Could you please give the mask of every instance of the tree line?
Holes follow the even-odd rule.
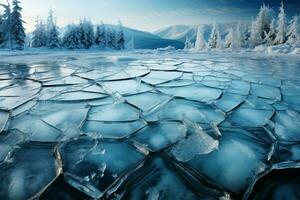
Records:
[[[79,49],[88,49],[92,47],[107,48],[105,47],[120,50],[125,48],[125,39],[124,32],[120,21],[117,30],[113,29],[107,29],[103,23],[99,25],[94,26],[92,22],[85,18],[81,20],[78,24],[68,24],[67,29],[61,38],[60,33],[53,16],[53,11],[50,9],[48,18],[46,24],[41,20],[37,19],[36,22],[35,29],[32,34],[32,38],[30,46],[35,48],[46,47],[51,49],[56,48]]]
[[[29,47],[39,48],[43,47],[51,49],[57,48],[78,49],[88,49],[92,47],[109,48],[120,50],[125,48],[125,38],[123,28],[120,21],[117,29],[107,29],[103,23],[99,25],[94,26],[91,21],[87,19],[83,19],[77,24],[69,24],[66,31],[61,36],[52,9],[50,9],[48,17],[45,24],[43,20],[37,19],[36,21],[35,28],[32,34],[32,38],[27,38]],[[12,0],[12,7],[8,0],[6,4],[0,4],[4,11],[0,16],[0,48],[4,48],[14,50],[23,50],[25,45],[26,39],[24,24],[21,13],[22,11],[19,0]]]
[[[219,29],[217,24],[214,24],[209,38],[207,42],[205,40],[203,27],[199,26],[197,31],[196,42],[194,43],[187,38],[185,44],[185,49],[193,49],[202,50],[208,48],[214,49],[215,48],[230,48],[234,49],[243,48],[253,48],[260,45],[265,45],[269,46],[278,45],[282,45],[284,44],[294,46],[300,46],[300,31],[299,16],[295,15],[287,24],[287,19],[286,14],[284,9],[284,5],[282,2],[278,15],[276,19],[274,16],[275,11],[266,5],[262,5],[256,19],[252,22],[250,26],[243,24],[239,22],[234,28],[230,28],[227,34],[224,39],[221,38]]]

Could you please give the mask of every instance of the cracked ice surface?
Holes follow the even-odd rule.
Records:
[[[56,57],[37,55],[25,55],[18,57],[23,64],[0,63],[0,196],[4,199],[20,200],[32,198],[43,199],[184,199],[265,199],[269,197],[280,198],[285,190],[289,199],[298,198],[299,178],[294,178],[299,173],[300,149],[300,57],[262,57],[256,54],[246,53],[242,56],[235,54],[197,54],[179,53],[158,55],[147,52],[138,51],[122,53],[81,53]],[[261,192],[262,187],[267,189]]]

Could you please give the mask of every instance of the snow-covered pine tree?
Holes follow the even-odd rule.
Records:
[[[12,5],[13,3],[13,9],[11,15],[11,35],[13,43],[13,49],[18,49],[20,50],[24,49],[25,39],[26,38],[25,29],[23,25],[24,21],[23,22],[21,13],[22,9],[19,4],[20,4],[20,1],[18,0],[13,0]]]
[[[287,36],[288,38],[286,43],[293,46],[300,46],[300,31],[299,16],[295,15],[292,19],[288,27]]]
[[[44,47],[47,45],[47,37],[46,26],[43,22],[42,20],[37,19],[36,21],[35,30],[33,31],[32,42],[31,41],[31,46],[35,48]]]
[[[206,42],[204,38],[203,27],[201,26],[199,26],[197,32],[196,40],[195,45],[195,49],[198,50],[203,50],[207,48]]]
[[[268,33],[265,31],[264,33],[265,37],[263,43],[269,46],[273,45],[274,43],[274,41],[276,37],[276,31],[275,26],[276,24],[275,19],[273,19],[270,25],[270,29]]]
[[[186,37],[186,39],[184,49],[187,49],[185,50],[193,48],[193,45],[189,38],[190,37]]]
[[[234,37],[232,45],[232,48],[234,48],[238,49],[242,47],[243,39],[242,31],[242,27],[240,22],[238,22],[237,26],[234,33]]]
[[[272,39],[273,43],[276,37],[276,20],[274,19],[273,18],[270,26],[270,30],[268,34],[270,35],[268,36]]]
[[[227,48],[231,48],[233,47],[232,43],[233,45],[234,35],[234,29],[232,28],[230,28],[225,38],[224,47]]]
[[[79,26],[80,28],[81,38],[81,42],[85,49],[89,49],[94,43],[94,30],[92,22],[86,19],[84,19],[80,22]]]
[[[3,30],[4,38],[4,42],[3,42],[1,47],[12,49],[13,48],[12,31],[11,32],[12,25],[11,12],[11,8],[9,3],[8,1],[6,6],[6,4],[0,4],[4,9],[4,12],[2,16],[3,18],[3,25],[2,25],[4,32]]]
[[[250,30],[252,31],[250,31],[249,46],[253,48],[254,47],[258,45],[259,44],[261,44],[262,40],[261,36],[259,32],[256,27],[256,22],[254,21],[252,21]]]
[[[50,38],[48,37],[50,37],[50,33],[52,29],[52,28],[54,25],[54,15],[53,17],[54,12],[53,11],[51,7],[48,13],[47,21],[46,25],[47,39],[47,47],[50,42]]]
[[[111,29],[112,30],[108,30],[107,33],[107,47],[112,48],[116,48],[116,35],[115,30]]]
[[[261,7],[256,19],[255,22],[252,22],[251,31],[250,42],[250,46],[253,47],[262,44],[266,36],[265,33],[269,33],[272,17],[273,10],[264,4]]]
[[[100,47],[103,48],[106,46],[106,31],[105,27],[103,23],[100,24],[102,25],[97,25],[95,36],[95,44]]]
[[[48,42],[47,47],[51,49],[55,48],[59,48],[60,46],[60,42],[58,29],[55,23],[50,30],[48,37]]]
[[[284,10],[284,6],[283,2],[281,3],[280,12],[278,16],[277,31],[276,39],[275,37],[274,43],[275,45],[284,44],[286,41],[286,15]]]
[[[257,18],[256,25],[258,27],[256,27],[262,39],[262,41],[265,37],[264,31],[268,33],[270,29],[271,19],[272,21],[271,13],[272,15],[272,9],[271,9],[267,6],[263,4],[260,9],[260,11]]]
[[[74,49],[76,48],[75,33],[75,25],[71,24],[70,26],[70,23],[67,27],[67,29],[63,37],[62,42],[63,46],[68,49]]]
[[[63,45],[65,48],[72,49],[80,49],[84,48],[83,43],[82,45],[81,27],[78,25],[70,24],[72,25],[68,25],[67,30],[64,35],[63,38]]]
[[[126,43],[126,49],[131,50],[135,49],[135,43],[133,35],[130,40]]]
[[[60,42],[58,28],[56,25],[56,23],[54,17],[54,13],[52,9],[49,10],[49,15],[47,21],[47,47],[52,49],[53,48],[59,48],[60,46]]]
[[[2,14],[0,12],[0,47],[1,47],[5,40],[4,27],[4,22]]]
[[[213,26],[210,37],[208,42],[208,46],[211,48],[220,48],[222,46],[221,41],[221,39],[217,24],[215,23]]]
[[[244,24],[243,33],[243,42],[242,46],[247,48],[248,47],[250,46],[250,42],[251,30],[251,26],[247,24]]]
[[[121,50],[125,48],[125,38],[123,29],[122,24],[119,20],[118,31],[116,37],[116,49]]]

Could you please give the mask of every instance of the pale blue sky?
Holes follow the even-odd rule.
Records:
[[[256,14],[263,1],[276,9],[280,5],[280,0],[203,0],[20,0],[24,9],[23,17],[26,22],[27,31],[32,31],[36,17],[46,18],[49,8],[52,7],[57,17],[57,22],[59,26],[64,26],[71,22],[76,22],[81,18],[85,16],[95,22],[99,22],[102,20],[106,23],[116,24],[120,19],[125,26],[152,32],[160,28],[172,25],[185,24],[193,24],[234,21],[243,20],[251,20]],[[300,0],[285,0],[285,4],[290,13],[300,13]],[[7,0],[0,0],[1,3]]]

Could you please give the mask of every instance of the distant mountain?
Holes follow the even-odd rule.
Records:
[[[171,46],[175,47],[176,49],[180,49],[184,47],[184,43],[174,40],[170,39],[162,38],[157,35],[147,32],[137,30],[126,27],[123,27],[126,42],[131,41],[133,37],[134,45],[135,49],[151,49],[162,48],[166,47]],[[119,26],[115,25],[105,24],[106,29],[112,29],[117,30]],[[59,31],[61,36],[64,34],[67,29],[67,27],[63,27],[59,29]],[[31,38],[32,33],[27,33],[27,35]]]
[[[198,27],[197,25],[175,25],[177,26],[172,26],[158,30],[153,33],[154,34],[162,38],[174,40],[176,40],[184,43],[187,37],[191,39],[193,41],[195,41]],[[220,32],[222,38],[224,38],[229,28],[237,26],[236,25],[236,23],[226,23],[222,24],[218,24],[218,25]],[[213,26],[212,24],[203,24],[204,34],[205,39],[208,40],[210,34]]]
[[[126,27],[123,27],[124,31],[125,39],[126,41],[130,41],[133,37],[134,41],[134,45],[136,49],[150,49],[163,48],[168,46],[172,46],[176,48],[176,49],[180,49],[184,47],[184,43],[175,40],[164,38],[162,38],[154,34],[147,32],[137,30]],[[117,26],[111,25],[106,25],[107,28],[118,28]]]

